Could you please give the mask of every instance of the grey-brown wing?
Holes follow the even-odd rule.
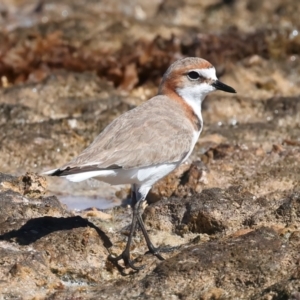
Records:
[[[179,106],[171,101],[159,101],[156,97],[142,105],[122,115],[105,128],[103,132],[95,139],[93,143],[78,156],[62,168],[82,168],[85,166],[95,166],[95,169],[101,169],[119,167],[127,169],[146,166],[155,164],[175,162],[182,160],[189,151],[192,144],[193,132],[193,128],[191,123],[183,117],[183,112]]]

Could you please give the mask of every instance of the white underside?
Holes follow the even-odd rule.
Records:
[[[146,167],[126,170],[126,169],[103,170],[86,172],[64,176],[67,180],[74,182],[78,182],[86,180],[90,178],[94,178],[112,185],[129,184],[136,184],[142,188],[141,193],[148,191],[154,183],[164,177],[175,169],[180,163],[171,163],[167,164],[162,164]],[[49,170],[48,174],[51,174]]]

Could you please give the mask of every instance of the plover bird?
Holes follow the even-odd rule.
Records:
[[[131,184],[132,190],[131,206],[133,211],[132,223],[126,246],[122,254],[116,257],[110,256],[111,260],[116,261],[123,260],[125,265],[137,271],[144,266],[136,266],[130,256],[130,245],[138,222],[145,238],[149,251],[162,260],[161,249],[154,247],[148,235],[140,213],[141,204],[146,198],[149,191],[154,184],[171,172],[187,159],[191,153],[202,131],[203,123],[201,112],[201,105],[206,95],[216,90],[220,90],[231,93],[236,93],[233,88],[219,81],[216,76],[215,68],[207,61],[201,58],[189,57],[174,62],[168,69],[162,79],[157,95],[139,106],[121,115],[105,128],[85,150],[71,161],[58,169],[52,170],[44,174],[64,177],[73,182],[79,182],[93,177],[113,185],[124,184]]]

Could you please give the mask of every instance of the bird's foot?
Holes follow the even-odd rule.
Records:
[[[130,258],[130,254],[129,252],[125,250],[120,255],[115,257],[110,254],[108,258],[108,259],[114,263],[116,263],[120,260],[124,260],[123,261],[126,267],[129,267],[134,270],[137,271],[144,269],[145,265],[137,266],[135,265],[134,260],[131,260]]]
[[[153,245],[149,246],[148,244],[148,249],[149,249],[146,253],[146,254],[150,253],[157,257],[160,260],[165,260],[161,255],[160,253],[167,253],[172,252],[180,248],[180,246],[166,247],[154,247]]]

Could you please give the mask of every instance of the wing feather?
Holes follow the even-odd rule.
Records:
[[[76,172],[86,172],[86,166],[90,170],[108,169],[117,167],[127,169],[135,168],[164,163],[180,162],[188,153],[193,142],[193,127],[190,121],[187,120],[179,104],[164,96],[157,96],[132,110],[127,112],[116,119],[99,134],[91,145],[82,152],[82,153],[59,170],[72,170],[72,173]]]

